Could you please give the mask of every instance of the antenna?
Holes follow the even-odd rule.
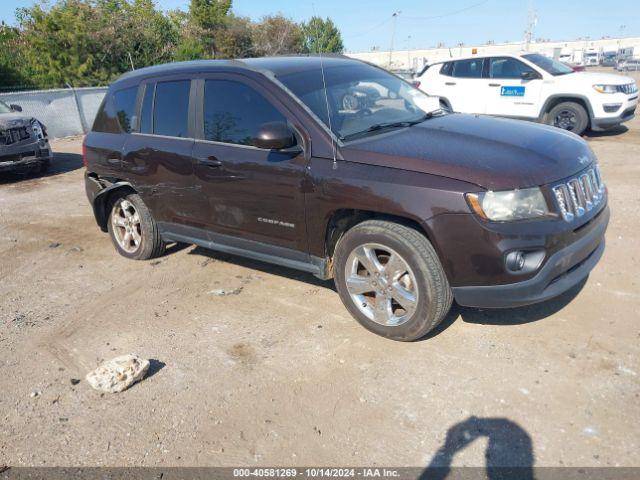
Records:
[[[319,47],[320,35],[318,28],[318,24],[316,21],[315,31],[316,29],[316,52],[319,56],[321,72],[327,115],[329,129],[331,133],[331,145],[333,161],[333,170],[337,169],[337,155],[336,146],[333,137],[334,131],[333,133],[329,102],[323,63],[322,49]],[[312,2],[312,8],[314,17],[319,20],[320,19],[315,12],[315,4]]]

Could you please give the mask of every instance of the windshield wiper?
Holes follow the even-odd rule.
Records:
[[[339,136],[340,140],[348,140],[372,132],[385,129],[400,128],[404,128],[412,126],[423,122],[433,117],[435,112],[428,112],[419,118],[412,120],[400,121],[374,124],[370,126],[366,129],[362,131],[356,132],[342,136]]]

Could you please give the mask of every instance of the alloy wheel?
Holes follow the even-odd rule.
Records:
[[[139,249],[142,242],[142,238],[141,221],[139,213],[131,202],[126,199],[122,199],[115,203],[111,219],[113,234],[119,246],[128,253],[134,253]]]
[[[345,266],[345,284],[351,299],[359,310],[370,320],[383,326],[399,326],[410,320],[417,308],[419,295],[416,278],[407,261],[399,254],[390,248],[381,244],[367,243],[356,248],[350,253]]]
[[[578,121],[576,113],[570,110],[561,110],[556,116],[554,120],[554,126],[570,131],[574,130]]]

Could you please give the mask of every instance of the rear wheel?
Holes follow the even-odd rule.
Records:
[[[147,260],[161,255],[165,249],[165,245],[161,238],[157,225],[143,201],[137,194],[131,193],[114,197],[110,203],[110,212],[107,227],[114,246],[119,253],[128,258],[138,260]]]
[[[588,128],[589,119],[588,115],[584,107],[578,103],[574,102],[562,102],[551,109],[547,115],[547,124],[581,135]]]
[[[335,251],[335,280],[337,289],[344,304],[351,314],[366,328],[380,335],[396,340],[411,341],[422,337],[440,323],[449,310],[453,299],[447,279],[435,251],[425,236],[413,229],[406,226],[387,221],[372,220],[356,225],[340,239]]]

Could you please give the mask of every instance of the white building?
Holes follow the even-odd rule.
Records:
[[[396,50],[392,52],[379,50],[366,52],[356,52],[346,53],[347,56],[367,61],[387,68],[420,70],[424,64],[433,63],[454,57],[467,56],[475,54],[490,54],[517,53],[525,50],[525,42],[512,42],[514,43],[492,44],[473,46],[461,46],[425,49],[401,50]],[[640,56],[640,37],[630,37],[626,38],[611,38],[595,40],[587,39],[583,40],[548,42],[531,42],[528,51],[536,52],[572,63],[583,64],[584,52],[589,51],[596,51],[600,53],[617,52],[624,48],[627,55],[631,52],[636,56]]]

